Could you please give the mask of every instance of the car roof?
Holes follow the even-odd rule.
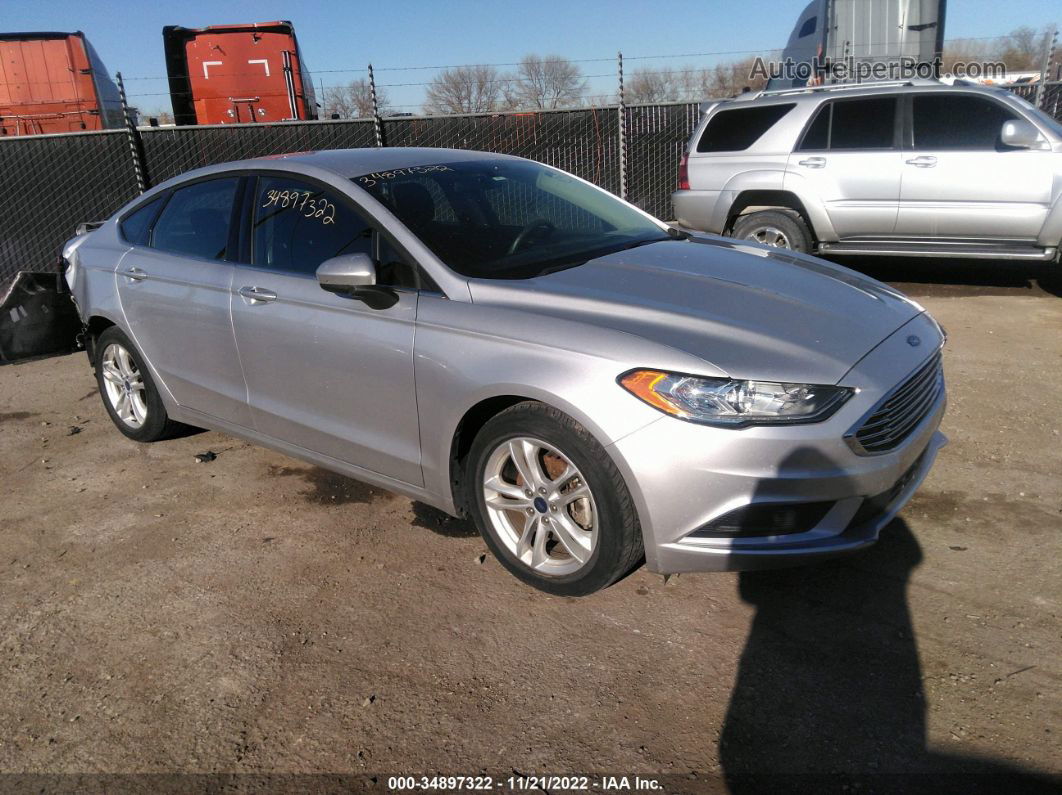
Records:
[[[977,93],[991,95],[996,97],[1009,95],[1013,93],[1001,87],[963,84],[950,85],[933,80],[911,81],[900,84],[892,83],[841,84],[821,87],[783,89],[770,91],[750,92],[730,99],[718,101],[718,105],[735,106],[748,103],[763,104],[777,102],[794,103],[816,103],[832,99],[912,93],[937,92],[953,93],[958,92]],[[712,103],[704,103],[705,108]]]
[[[215,168],[228,170],[243,168],[266,168],[281,161],[287,164],[302,164],[347,178],[378,171],[387,171],[431,164],[498,159],[515,159],[510,156],[476,151],[423,147],[383,147],[373,148],[322,150],[288,153],[219,164]]]

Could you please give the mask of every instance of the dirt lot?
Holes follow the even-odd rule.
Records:
[[[994,264],[864,264],[866,271],[898,284],[927,306],[951,333],[945,356],[951,403],[944,427],[951,440],[919,494],[871,551],[842,561],[783,572],[662,578],[640,571],[604,592],[585,599],[552,598],[524,587],[492,560],[472,528],[423,506],[213,432],[140,447],[116,433],[104,412],[83,353],[0,368],[0,771],[8,773],[345,773],[377,776],[382,787],[388,774],[651,774],[671,791],[723,789],[723,775],[768,783],[773,772],[841,774],[830,782],[912,783],[892,774],[972,771],[1027,775],[1062,774],[1062,411],[1062,281],[1041,270]],[[195,454],[209,449],[218,459],[197,464]]]

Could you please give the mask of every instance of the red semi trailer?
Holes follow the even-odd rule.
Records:
[[[79,32],[54,32],[0,33],[0,135],[16,135],[58,133],[121,127],[124,122],[117,88],[84,34]]]
[[[219,25],[193,29],[170,25],[162,29],[174,118],[177,125],[243,123],[317,119],[317,108],[310,74],[305,68],[292,23],[285,21],[239,25]]]

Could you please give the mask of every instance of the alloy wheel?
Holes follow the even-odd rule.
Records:
[[[112,408],[121,421],[131,428],[137,429],[143,426],[148,413],[144,380],[135,362],[127,349],[118,343],[111,343],[105,348],[101,360],[102,372],[107,398]]]
[[[768,246],[791,249],[792,247],[788,236],[781,230],[773,226],[762,226],[755,228],[748,233],[746,238]]]
[[[484,471],[482,488],[492,531],[501,544],[520,562],[538,574],[549,576],[561,576],[575,573],[590,561],[598,539],[597,510],[593,495],[583,475],[567,456],[553,445],[532,437],[516,437],[500,443],[489,456]]]

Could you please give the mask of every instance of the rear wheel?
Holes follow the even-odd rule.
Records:
[[[754,212],[739,217],[735,222],[730,237],[751,240],[768,246],[788,249],[806,253],[811,250],[813,240],[811,232],[800,216],[794,212],[779,209]]]
[[[543,591],[565,595],[585,595],[605,587],[631,570],[642,559],[643,551],[640,527],[626,483],[604,449],[583,427],[563,413],[537,402],[522,402],[489,420],[477,435],[469,455],[470,482],[475,493],[470,500],[477,526],[492,552],[507,569],[523,581]]]
[[[140,442],[149,442],[164,438],[184,426],[169,419],[158,390],[134,345],[120,329],[112,326],[104,331],[95,343],[97,384],[106,409],[117,428],[126,436]]]

